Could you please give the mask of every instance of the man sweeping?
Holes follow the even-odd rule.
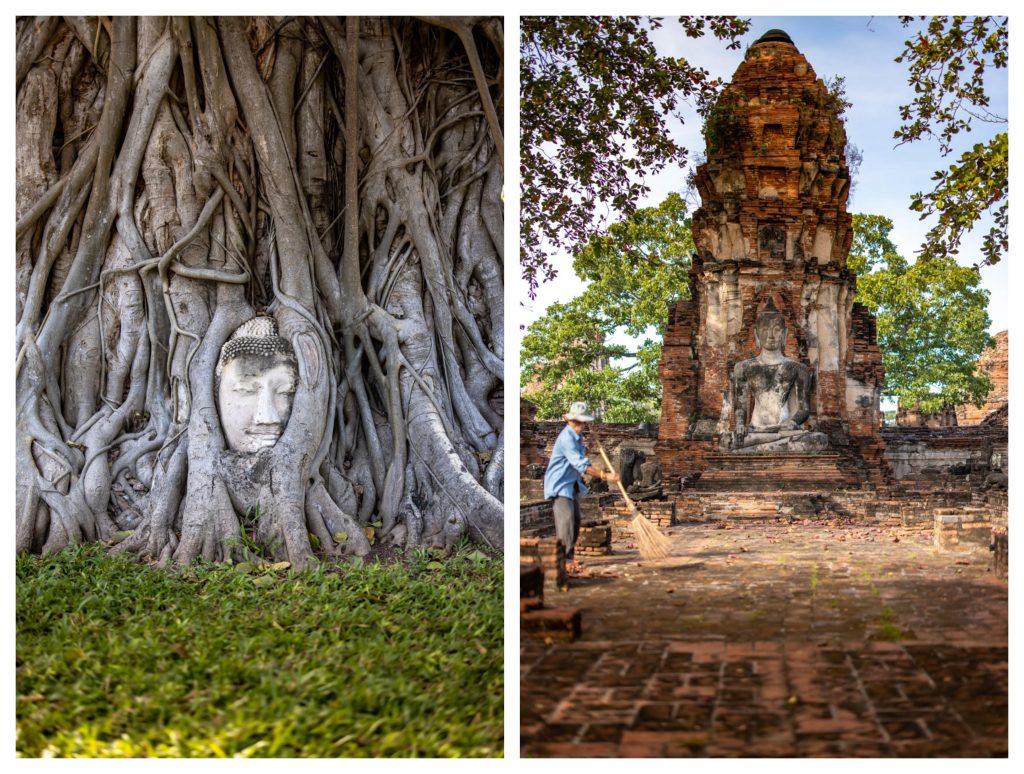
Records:
[[[583,433],[588,423],[594,421],[584,402],[573,402],[564,417],[567,423],[556,439],[544,479],[544,495],[546,499],[554,498],[553,507],[556,535],[565,547],[567,564],[566,569],[570,572],[579,572],[581,567],[574,557],[575,544],[580,531],[581,517],[579,497],[589,491],[582,481],[583,473],[611,482],[619,481],[619,476],[613,471],[602,471],[592,466],[586,455],[583,440]]]

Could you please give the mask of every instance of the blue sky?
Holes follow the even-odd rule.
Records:
[[[910,101],[913,92],[907,82],[906,67],[893,61],[903,50],[903,42],[916,27],[903,28],[896,17],[752,17],[751,31],[743,38],[744,47],[770,28],[784,28],[820,78],[842,75],[846,80],[847,99],[853,104],[845,116],[848,139],[860,148],[864,157],[849,206],[849,211],[885,215],[895,222],[891,236],[902,254],[912,260],[930,225],[908,209],[911,193],[929,188],[931,174],[956,160],[961,149],[986,140],[1007,126],[975,123],[975,129],[960,142],[953,154],[943,159],[934,140],[897,147],[892,133],[899,127],[899,106]],[[652,38],[661,53],[684,57],[728,81],[742,60],[743,50],[727,51],[719,41],[686,39],[670,16]],[[521,320],[527,324],[541,315],[548,304],[577,295],[584,287],[572,274],[571,259],[564,255],[554,258],[560,270],[557,280],[541,287],[535,302],[528,302],[521,310]],[[1008,329],[1008,260],[1004,258],[997,266],[982,268],[982,286],[990,291],[991,332]],[[670,191],[685,189],[685,172],[674,167],[648,179],[652,194],[640,206],[659,203]],[[684,125],[674,120],[670,130],[679,143],[693,151],[703,151],[699,120],[693,111],[684,111]],[[993,72],[988,87],[992,111],[1006,117],[1008,109],[1007,71]],[[979,227],[965,242],[960,253],[960,262],[974,265],[985,228]]]

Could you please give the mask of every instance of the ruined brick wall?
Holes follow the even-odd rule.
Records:
[[[897,482],[902,484],[917,482],[948,486],[970,487],[979,485],[985,474],[984,470],[974,474],[974,480],[951,475],[950,467],[972,464],[1007,470],[1008,428],[996,426],[972,426],[970,427],[934,428],[887,427],[881,431],[886,444],[886,458]]]
[[[951,405],[945,406],[937,412],[923,412],[918,404],[908,407],[899,404],[897,409],[896,424],[900,427],[919,427],[936,428],[955,427],[959,425],[957,408]]]
[[[709,439],[659,439],[655,452],[657,461],[661,464],[664,484],[667,489],[676,489],[683,478],[691,482],[707,468],[708,457],[718,454],[717,441]]]
[[[959,426],[978,425],[987,417],[1007,404],[1008,398],[1008,331],[1002,331],[994,335],[995,345],[983,352],[978,361],[978,368],[988,374],[993,386],[982,407],[979,408],[969,404],[960,405],[956,407],[957,422]]]
[[[873,315],[861,304],[853,303],[851,313],[851,356],[847,371],[847,381],[848,433],[851,444],[857,455],[864,475],[872,484],[881,485],[890,480],[890,473],[885,456],[886,445],[880,433],[881,419],[880,399],[885,377],[882,353],[877,342],[877,326]]]
[[[544,455],[545,437],[537,435],[536,406],[527,400],[520,398],[520,430],[519,434],[520,452],[520,477],[524,477],[527,465],[534,464],[546,464],[546,459]]]
[[[520,535],[524,537],[546,537],[554,535],[554,523],[552,505],[552,501],[541,499],[537,500],[525,501],[520,503]]]
[[[659,427],[659,435],[664,438],[679,439],[685,436],[696,419],[697,403],[696,399],[697,367],[695,352],[696,308],[692,300],[687,299],[679,301],[669,309],[669,317],[663,341],[662,354],[659,366],[659,376],[663,390],[661,421]]]
[[[1007,428],[1009,417],[1009,407],[1008,402],[985,416],[979,425],[989,427],[1000,427]]]

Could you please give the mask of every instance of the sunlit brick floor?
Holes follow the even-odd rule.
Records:
[[[521,740],[523,756],[1005,756],[1008,742],[1007,585],[991,575],[989,552],[978,546],[943,551],[932,547],[931,531],[858,526],[834,521],[678,526],[670,530],[674,555],[659,563],[642,563],[636,551],[617,544],[613,556],[585,560],[589,576],[574,581],[570,591],[545,598],[546,606],[579,607],[583,612],[583,638],[573,644],[525,638],[521,650]]]

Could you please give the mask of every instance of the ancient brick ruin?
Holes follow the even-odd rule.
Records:
[[[594,425],[626,483],[641,462],[657,460],[663,471],[657,498],[641,505],[662,528],[678,522],[835,516],[934,529],[939,545],[949,546],[1006,528],[1006,487],[992,471],[1007,468],[1006,335],[988,361],[996,387],[977,427],[883,428],[879,403],[885,376],[872,315],[854,300],[856,278],[845,265],[852,238],[852,216],[845,210],[850,182],[840,104],[784,32],[773,30],[752,45],[707,123],[707,160],[695,173],[702,204],[692,220],[696,248],[689,274],[690,297],[670,308],[659,372],[664,386],[660,425]],[[550,535],[550,504],[542,501],[541,475],[562,422],[537,422],[524,402],[521,423],[521,517],[524,534],[537,537]],[[736,427],[757,412],[757,403],[749,404],[743,368],[760,361],[763,372],[811,373],[809,391],[798,400],[794,379],[772,389],[787,396],[774,404],[781,422],[771,427]],[[629,539],[622,500],[615,492],[584,497],[584,522],[611,526],[614,539]],[[767,361],[762,355],[773,352],[759,332],[760,321],[777,315],[784,321],[783,346]]]
[[[998,415],[1001,410],[1005,412],[1009,400],[1008,383],[1008,358],[1009,352],[1008,331],[1002,331],[994,335],[994,346],[985,350],[977,362],[978,368],[989,376],[993,386],[981,407],[968,404],[956,406],[957,426],[966,426],[982,424],[997,424],[1001,421],[1005,425],[1005,420],[1000,420]]]
[[[879,400],[884,373],[872,315],[853,301],[855,277],[845,265],[852,238],[852,216],[845,210],[851,180],[844,155],[846,136],[839,114],[839,104],[784,32],[772,31],[754,43],[707,121],[707,161],[697,169],[696,185],[703,203],[692,219],[696,250],[690,270],[690,299],[678,302],[670,311],[660,369],[664,390],[657,454],[667,479],[701,476],[700,488],[730,489],[742,481],[744,486],[801,489],[828,482],[838,486],[880,485],[888,478],[880,432]],[[755,354],[754,323],[769,304],[786,319],[785,355],[809,367],[814,376],[808,425],[828,438],[826,451],[738,457],[722,449],[719,438],[734,428],[730,414],[730,378],[736,363]]]
[[[646,556],[632,527],[635,515],[614,484],[581,497],[582,527],[575,554],[583,564],[568,571],[541,478],[564,422],[540,422],[528,401],[521,401],[520,512],[521,542],[520,740],[523,757],[1000,756],[1007,750],[1007,647],[1008,502],[1006,481],[1007,419],[1005,356],[993,355],[995,395],[972,426],[959,426],[953,407],[929,426],[883,427],[879,401],[886,380],[873,317],[853,300],[857,281],[845,264],[851,241],[845,138],[838,103],[785,34],[773,30],[752,45],[709,121],[707,159],[695,176],[703,205],[692,218],[696,249],[689,275],[689,297],[670,308],[659,371],[664,389],[659,425],[590,423],[583,436],[592,465],[604,468],[595,446],[598,438],[639,509],[674,546],[665,559]]]

